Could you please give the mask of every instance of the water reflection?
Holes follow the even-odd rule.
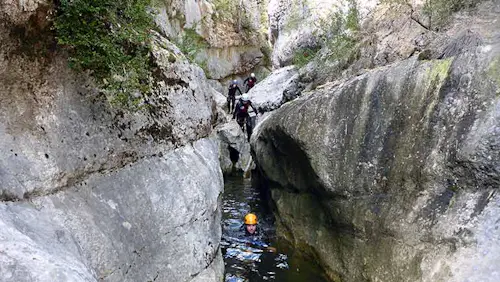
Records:
[[[291,281],[295,282],[304,281],[326,281],[323,277],[321,270],[310,260],[306,259],[298,252],[276,237],[272,213],[262,201],[258,190],[253,187],[250,180],[245,180],[240,177],[230,177],[225,180],[225,189],[223,203],[223,236],[221,244],[226,268],[225,282],[238,282],[247,281],[251,282],[268,281]],[[245,237],[245,233],[242,227],[244,216],[250,212],[255,213],[259,220],[259,226],[265,235],[258,238],[251,238]],[[269,251],[268,246],[277,247],[277,252]]]

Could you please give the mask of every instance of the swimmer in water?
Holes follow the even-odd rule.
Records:
[[[244,224],[245,236],[251,238],[252,240],[251,245],[254,245],[261,248],[266,251],[272,252],[276,252],[276,248],[268,246],[268,245],[262,242],[262,239],[264,239],[265,235],[263,231],[258,227],[258,222],[257,217],[254,213],[249,213],[245,216],[244,220]]]

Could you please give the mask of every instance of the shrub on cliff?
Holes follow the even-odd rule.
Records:
[[[176,41],[176,44],[179,48],[186,56],[191,62],[194,62],[197,53],[204,49],[207,49],[209,46],[208,42],[200,35],[196,32],[195,28],[185,28],[183,32],[182,37]]]
[[[150,31],[154,25],[153,16],[147,11],[151,0],[62,0],[57,8],[57,14],[55,20],[55,29],[58,43],[68,49],[70,57],[69,62],[71,67],[77,71],[88,72],[102,89],[112,103],[130,107],[137,104],[141,95],[150,92],[150,68],[149,63],[150,49],[149,45]]]
[[[348,65],[353,60],[353,56],[358,53],[358,32],[360,28],[360,17],[357,2],[354,0],[348,0],[348,10],[344,13],[340,11],[333,13],[332,17],[323,20],[319,22],[322,29],[320,36],[323,46],[326,47],[324,54],[321,59],[323,61],[334,61],[338,62],[341,69]]]
[[[204,71],[207,76],[209,73],[207,59],[201,60],[197,60],[197,54],[203,50],[209,48],[208,42],[200,35],[196,31],[196,27],[192,28],[186,28],[184,29],[181,37],[176,39],[175,43],[181,51],[188,59],[191,63],[195,63],[199,65]]]
[[[301,48],[297,49],[299,50],[295,50],[292,60],[292,63],[299,68],[304,66],[310,62],[314,58],[316,54],[319,50],[319,48],[315,47],[316,48],[308,47],[305,47]]]

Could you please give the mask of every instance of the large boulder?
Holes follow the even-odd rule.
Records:
[[[28,201],[5,201],[0,204],[0,235],[3,239],[0,243],[0,274],[4,281],[134,281],[147,280],[170,281],[174,280],[195,281],[199,274],[213,278],[204,281],[221,281],[223,271],[222,258],[218,249],[221,234],[219,202],[223,184],[215,143],[207,140],[203,140],[161,156],[149,156],[110,171],[98,172],[84,176],[79,180],[48,195],[33,197]]]
[[[248,92],[250,99],[255,107],[260,111],[263,112],[271,111],[276,109],[286,102],[295,98],[300,94],[302,89],[299,82],[299,76],[298,72],[294,66],[284,67],[273,72],[262,81],[258,83]]]
[[[272,113],[258,125],[251,141],[255,159],[267,179],[277,210],[279,232],[299,247],[309,250],[334,281],[498,281],[500,275],[496,268],[500,259],[500,198],[497,192],[500,182],[500,103],[498,97],[500,90],[500,48],[499,44],[482,46],[442,60],[420,61],[415,58],[365,73],[339,85],[325,85],[305,96],[288,103]]]
[[[247,140],[247,135],[243,132],[238,124],[234,121],[231,121],[216,128],[216,139],[219,145],[219,154],[220,162],[223,173],[230,174],[236,171],[245,171],[252,161],[250,153],[250,145]]]

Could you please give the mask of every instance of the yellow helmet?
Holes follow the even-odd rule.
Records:
[[[257,223],[257,216],[254,214],[252,213],[250,213],[246,215],[244,219],[244,224],[251,225],[256,225]]]

